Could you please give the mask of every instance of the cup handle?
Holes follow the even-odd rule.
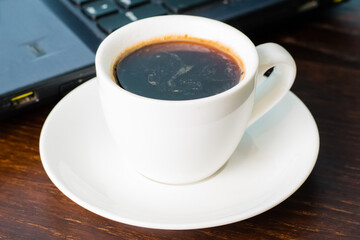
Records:
[[[293,84],[296,74],[296,67],[295,62],[291,55],[280,45],[273,43],[266,43],[257,46],[256,48],[259,58],[259,65],[256,80],[256,91],[254,107],[248,123],[248,127],[252,124],[277,104],[287,93]],[[267,77],[263,74],[274,66],[273,72]]]

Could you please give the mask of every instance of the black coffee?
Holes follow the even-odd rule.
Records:
[[[210,45],[195,42],[179,41],[170,41],[168,42],[160,42],[143,46],[133,51],[120,59],[115,68],[114,74],[120,86],[126,90],[138,95],[156,99],[171,100],[185,100],[201,98],[211,96],[222,92],[229,89],[238,84],[243,74],[243,71],[236,60],[229,54]]]

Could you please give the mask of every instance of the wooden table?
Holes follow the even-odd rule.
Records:
[[[307,106],[315,118],[319,128],[321,145],[317,164],[306,182],[290,197],[279,205],[264,213],[247,220],[224,226],[206,229],[182,231],[171,231],[147,229],[115,222],[96,215],[72,202],[53,185],[42,167],[38,148],[39,136],[42,125],[53,105],[48,105],[17,117],[6,119],[0,122],[0,239],[189,239],[360,239],[360,5],[359,1],[352,1],[332,10],[310,16],[305,20],[297,20],[289,26],[275,27],[270,31],[250,35],[257,44],[270,41],[281,43],[294,57],[298,68],[297,78],[292,90]]]

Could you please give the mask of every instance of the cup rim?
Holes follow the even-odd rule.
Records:
[[[102,41],[97,50],[95,58],[95,64],[97,77],[99,81],[104,81],[110,86],[115,87],[119,93],[127,95],[127,96],[141,101],[152,102],[162,104],[169,104],[173,105],[178,104],[200,104],[205,102],[214,101],[219,99],[228,97],[251,83],[251,79],[254,78],[256,73],[259,62],[259,58],[254,44],[246,35],[239,30],[223,22],[205,17],[186,15],[166,15],[164,16],[156,16],[138,20],[130,23],[116,30],[109,35]],[[114,38],[118,38],[123,34],[124,30],[141,24],[147,21],[165,21],[170,18],[173,19],[186,19],[196,21],[205,21],[216,26],[226,28],[229,30],[234,32],[251,46],[254,57],[254,61],[253,65],[250,69],[245,59],[239,56],[245,67],[245,75],[240,82],[231,88],[219,93],[209,96],[200,98],[181,100],[175,100],[157,99],[144,96],[133,93],[122,88],[113,81],[110,73],[110,69],[105,69],[106,67],[101,64],[102,60],[104,57],[104,50],[109,47],[109,42],[113,41]],[[137,44],[135,41],[131,46]],[[231,48],[231,46],[225,45],[226,46]],[[112,59],[113,62],[116,59]]]

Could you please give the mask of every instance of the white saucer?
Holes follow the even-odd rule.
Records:
[[[246,219],[261,213],[275,206],[286,199],[300,187],[312,170],[316,161],[319,148],[319,138],[316,124],[311,114],[303,103],[291,92],[272,110],[247,130],[237,149],[227,164],[215,175],[201,182],[185,185],[167,185],[151,181],[136,172],[121,159],[117,159],[118,150],[113,143],[103,119],[97,91],[97,82],[91,80],[73,91],[57,104],[48,117],[43,127],[40,139],[40,152],[43,165],[48,175],[55,185],[67,196],[81,206],[101,216],[120,222],[143,227],[166,229],[191,229],[218,226]]]

